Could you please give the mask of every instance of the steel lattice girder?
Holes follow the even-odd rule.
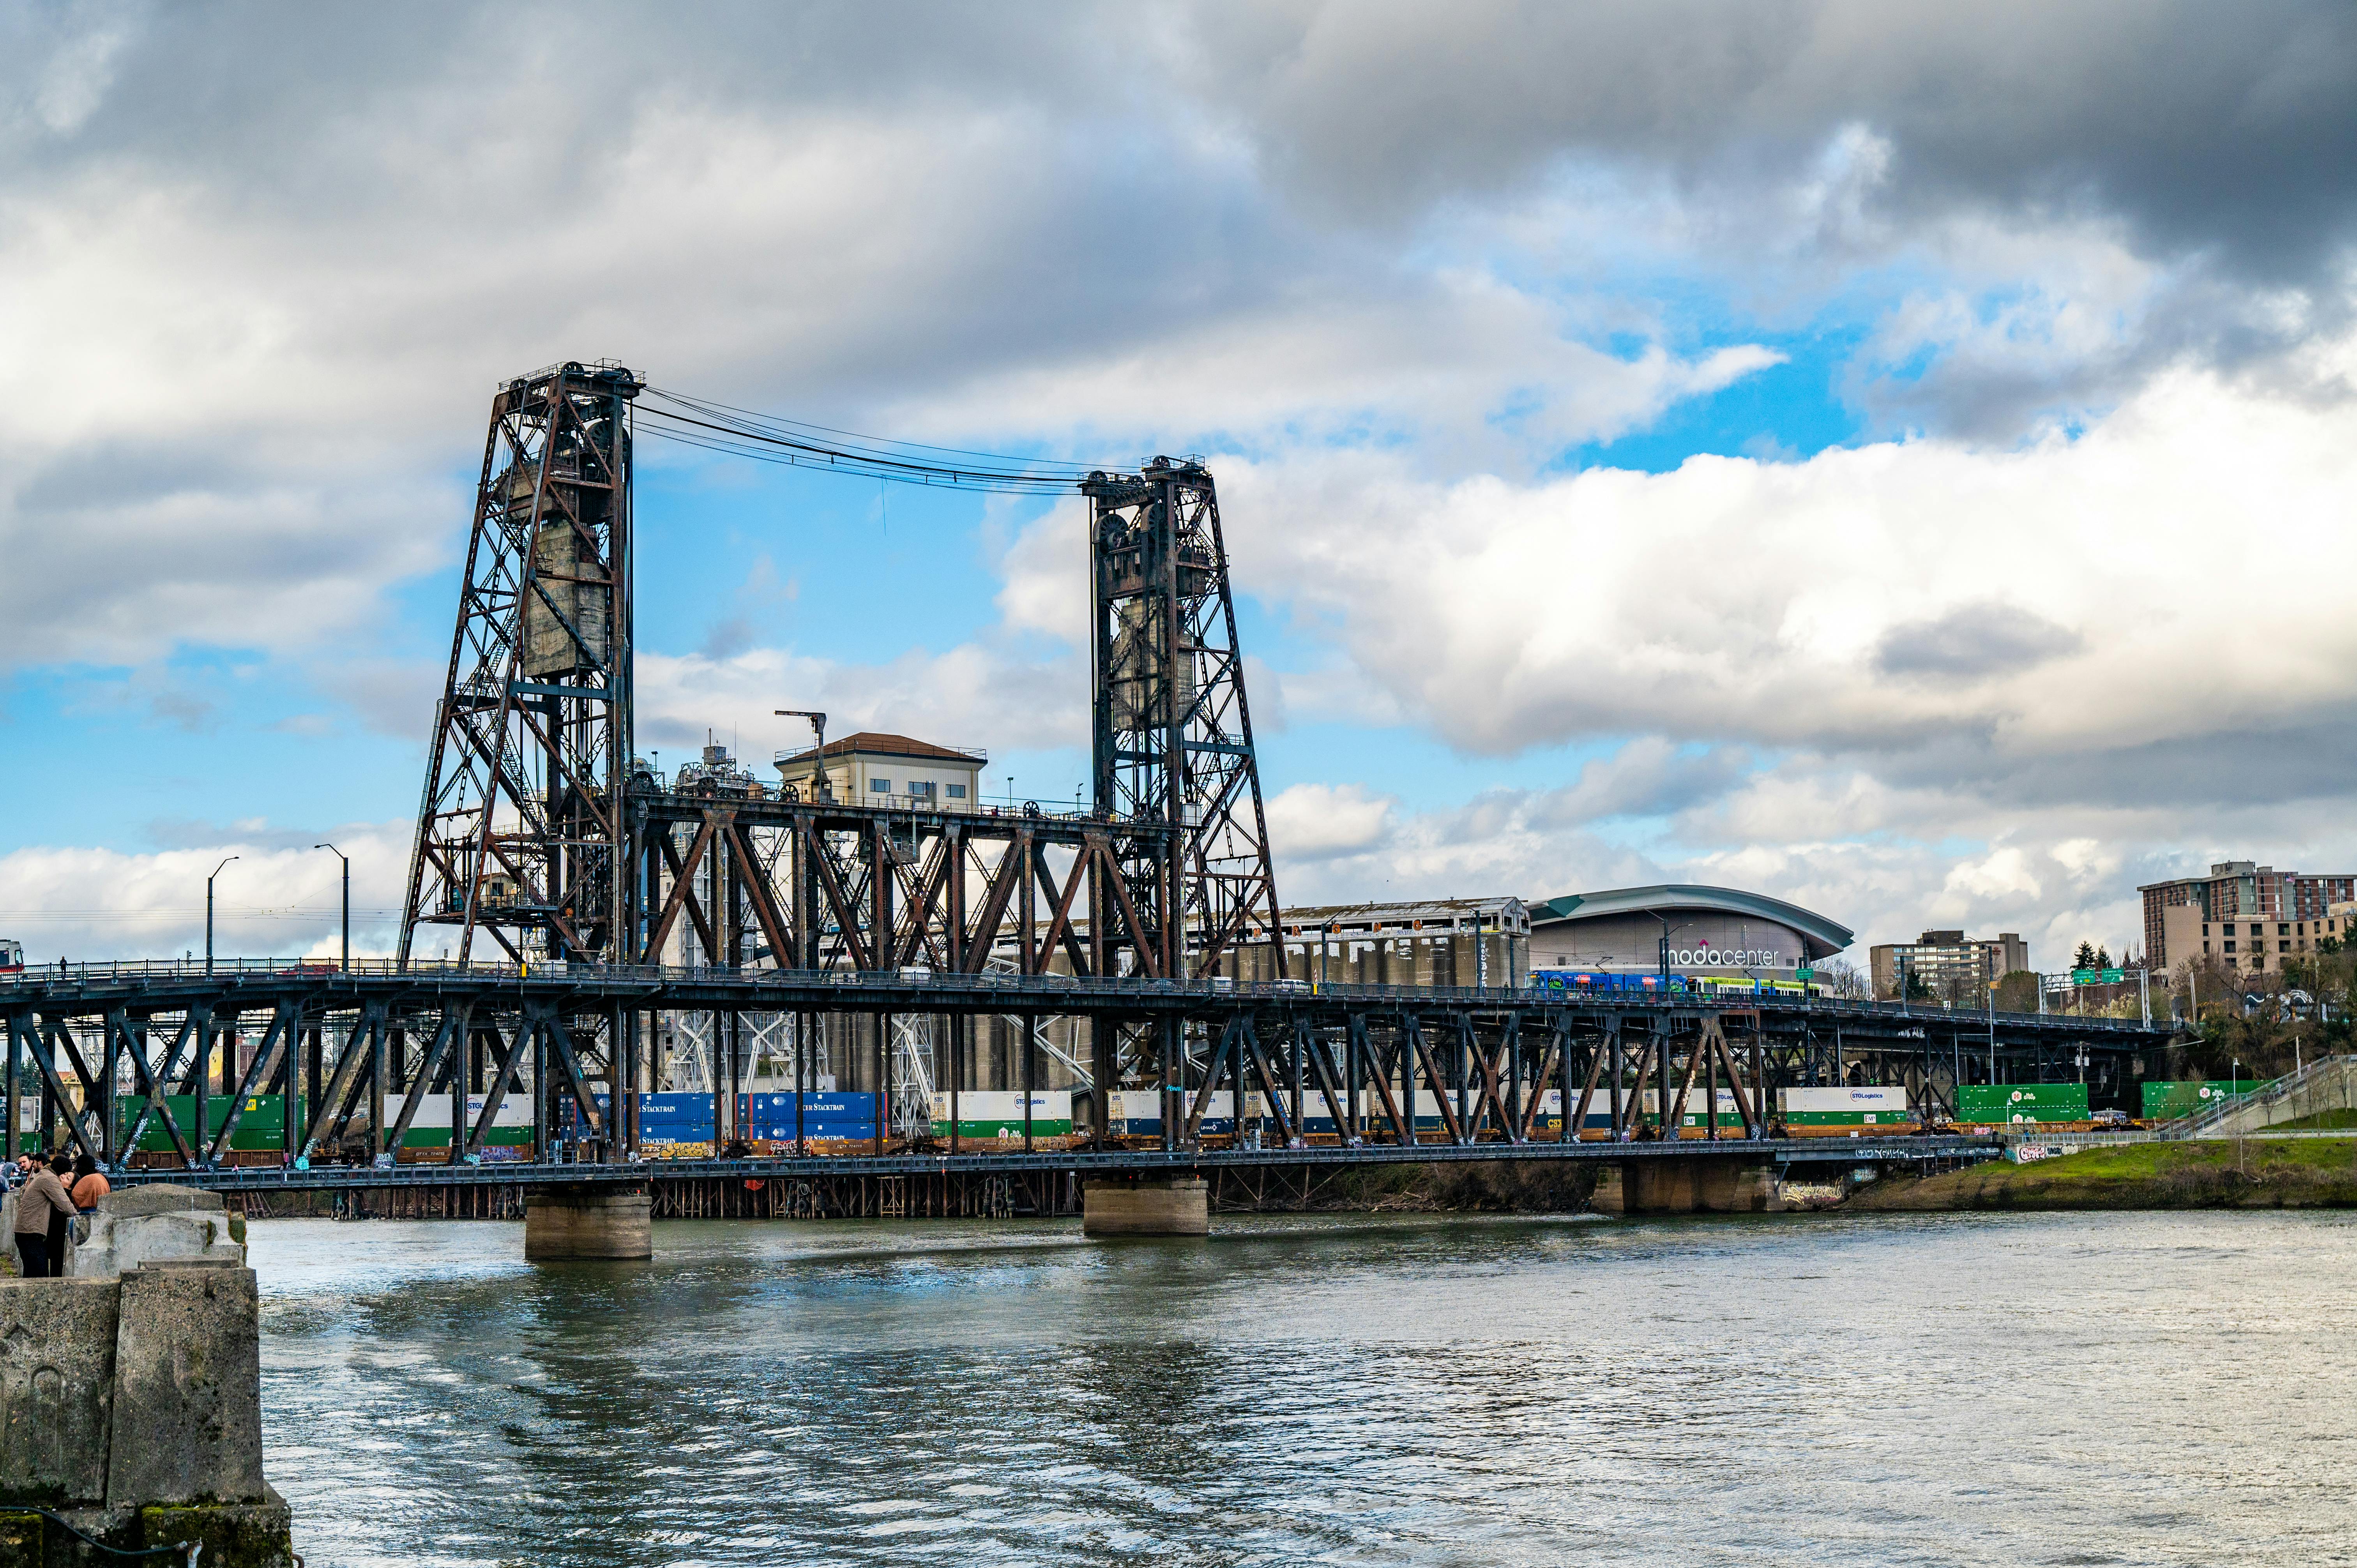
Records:
[[[1533,1144],[1538,1098],[1556,1089],[1566,1123],[1603,1105],[1616,1132],[1641,1122],[1646,1090],[1656,1091],[1655,1124],[1675,1122],[1678,1103],[1721,1081],[1733,1088],[1741,1121],[1726,1137],[1756,1133],[1776,1089],[1825,1081],[1824,1036],[1837,1026],[1847,1067],[1872,1061],[1874,1080],[1933,1086],[1986,1063],[1960,1030],[1928,1034],[1922,1015],[1873,1004],[1720,1007],[1361,987],[1323,991],[978,974],[693,973],[581,968],[522,975],[453,970],[372,975],[87,976],[13,982],[0,996],[5,1038],[19,1062],[28,1051],[52,1102],[105,1106],[125,1089],[141,1106],[126,1144],[170,1094],[208,1090],[213,1044],[244,1037],[244,1047],[222,1051],[221,1090],[238,1097],[218,1133],[173,1136],[178,1159],[218,1160],[230,1149],[249,1097],[299,1086],[310,1119],[290,1105],[284,1139],[286,1156],[324,1147],[349,1123],[362,1082],[384,1100],[387,1126],[371,1125],[371,1154],[399,1144],[427,1094],[450,1085],[453,1141],[461,1155],[480,1149],[505,1094],[529,1092],[541,1141],[565,1101],[579,1127],[622,1156],[590,1090],[593,1078],[609,1076],[627,1017],[662,1010],[974,1018],[1004,1015],[1092,1019],[1158,1041],[1177,1088],[1197,1096],[1189,1133],[1166,1115],[1168,1144],[1194,1135],[1211,1091],[1232,1086],[1263,1097],[1273,1129],[1287,1144],[1320,1111],[1346,1141],[1405,1145],[1418,1091],[1437,1097],[1446,1146],[1491,1148]],[[2006,1019],[1996,1026],[2000,1058],[2087,1050],[2099,1076],[2123,1083],[2130,1057],[2166,1039],[2164,1031],[2064,1019]],[[112,1118],[81,1117],[68,1133],[102,1159],[120,1149]],[[468,1117],[463,1098],[481,1064],[487,1101]],[[1197,1060],[1177,1047],[1189,1035],[1215,1043]],[[1986,1047],[1986,1024],[1967,1032],[1974,1047]]]

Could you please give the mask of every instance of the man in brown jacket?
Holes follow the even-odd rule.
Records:
[[[76,1211],[72,1199],[55,1172],[40,1168],[17,1192],[14,1230],[22,1278],[59,1277],[63,1262],[62,1254],[52,1257],[51,1236],[53,1220],[70,1221]]]

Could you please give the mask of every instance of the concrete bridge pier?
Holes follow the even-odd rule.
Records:
[[[1208,1236],[1208,1186],[1201,1177],[1188,1176],[1090,1180],[1083,1186],[1082,1229],[1084,1236]]]
[[[1781,1211],[1773,1162],[1766,1159],[1721,1156],[1670,1156],[1622,1162],[1601,1172],[1591,1203],[1597,1212],[1637,1215]]]
[[[533,1187],[525,1193],[525,1257],[531,1261],[588,1260],[644,1260],[651,1258],[651,1193],[644,1185],[604,1185],[581,1183]]]

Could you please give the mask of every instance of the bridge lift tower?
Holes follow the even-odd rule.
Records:
[[[1092,473],[1080,487],[1091,501],[1093,784],[1096,814],[1114,821],[1168,824],[1168,832],[1121,839],[1114,848],[1122,897],[1137,910],[1158,950],[1136,954],[1138,972],[1188,979],[1211,973],[1255,927],[1269,933],[1280,976],[1284,961],[1273,868],[1214,480],[1199,459],[1157,457],[1137,475]]]
[[[644,383],[618,363],[569,361],[508,382],[493,400],[450,658],[434,723],[398,949],[404,965],[419,952],[420,927],[450,928],[452,958],[476,958],[479,933],[513,960],[610,957],[628,918],[623,782],[631,758],[631,405]]]

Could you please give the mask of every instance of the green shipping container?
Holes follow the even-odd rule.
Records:
[[[966,1120],[957,1123],[957,1135],[961,1140],[1020,1141],[1024,1131],[1021,1121],[1006,1122],[993,1119],[985,1121]],[[1051,1119],[1035,1116],[1031,1128],[1034,1138],[1069,1135],[1073,1125],[1069,1119]],[[934,1137],[950,1136],[948,1122],[936,1120],[931,1123]]]
[[[2264,1086],[2265,1079],[2246,1079],[2236,1080],[2178,1081],[2147,1081],[2142,1085],[2143,1114],[2147,1121],[2167,1120],[2195,1114],[2222,1100],[2236,1094],[2248,1094]]]
[[[402,1147],[448,1149],[452,1143],[452,1131],[447,1124],[430,1127],[421,1126],[414,1122],[402,1140]],[[533,1126],[495,1126],[485,1132],[480,1146],[528,1147],[533,1143]]]
[[[1787,1124],[1796,1126],[1890,1127],[1912,1125],[1911,1118],[1903,1112],[1895,1110],[1852,1112],[1801,1112],[1785,1113],[1784,1120]]]
[[[2052,1122],[2083,1122],[2092,1119],[2084,1084],[2002,1084],[1990,1086],[1962,1086],[1958,1090],[1958,1121],[1967,1123]]]
[[[285,1096],[274,1094],[247,1096],[231,1147],[237,1150],[281,1149],[285,1144]],[[168,1095],[164,1100],[184,1136],[194,1137],[195,1099],[194,1095]],[[170,1152],[175,1148],[160,1117],[152,1116],[136,1146],[140,1152]],[[232,1098],[216,1095],[207,1097],[208,1142],[218,1135],[227,1122],[232,1103]],[[148,1102],[142,1097],[118,1097],[118,1139],[125,1138]]]

